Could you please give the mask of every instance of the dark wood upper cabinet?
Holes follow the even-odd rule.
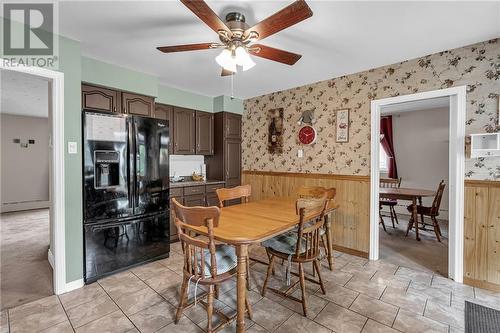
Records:
[[[225,132],[224,137],[227,139],[241,139],[241,115],[230,113],[225,112],[224,115],[224,130]]]
[[[174,154],[195,154],[196,132],[195,133],[196,123],[196,111],[189,109],[178,107],[174,107],[173,112],[173,142],[174,146],[173,151]]]
[[[135,94],[126,92],[122,92],[122,105],[123,113],[150,117],[153,116],[154,110],[154,98],[152,97]]]
[[[173,134],[172,136],[173,130],[173,106],[161,104],[155,104],[155,108],[154,112],[153,117],[158,119],[167,120],[169,123],[169,136],[170,140],[169,145],[169,154],[173,154]]]
[[[82,84],[81,88],[82,90],[81,96],[82,98],[82,109],[89,109],[98,111],[117,112],[121,112],[120,101],[120,92],[114,90]]]
[[[196,111],[196,154],[205,155],[212,155],[214,152],[214,118],[212,113],[202,112]]]

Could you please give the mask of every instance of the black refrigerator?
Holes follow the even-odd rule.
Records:
[[[100,278],[136,265],[168,256],[169,252],[169,130],[168,121],[145,117],[107,113],[84,110],[82,122],[83,132],[83,195],[85,274],[85,282],[90,283]]]

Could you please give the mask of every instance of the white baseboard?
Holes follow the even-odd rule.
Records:
[[[54,270],[55,265],[54,262],[54,256],[50,248],[48,250],[48,255],[47,257],[50,264],[53,270]]]
[[[84,280],[82,279],[78,279],[80,280],[77,280],[66,283],[65,287],[63,292],[59,293],[61,294],[69,292],[83,287],[84,285]]]

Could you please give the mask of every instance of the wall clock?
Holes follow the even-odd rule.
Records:
[[[307,125],[302,127],[299,131],[298,136],[300,143],[307,145],[314,143],[317,137],[317,133],[315,129],[311,126]]]

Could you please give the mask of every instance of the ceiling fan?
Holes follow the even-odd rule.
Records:
[[[222,49],[221,54],[216,57],[216,61],[222,68],[222,76],[236,74],[238,66],[244,71],[256,66],[249,54],[290,65],[294,65],[302,55],[254,43],[298,23],[312,16],[313,12],[304,0],[298,0],[260,22],[251,27],[245,22],[245,16],[238,12],[227,13],[224,23],[203,0],[180,0],[183,4],[218,34],[220,42],[214,43],[202,43],[157,47],[160,51],[165,53],[212,49]]]

